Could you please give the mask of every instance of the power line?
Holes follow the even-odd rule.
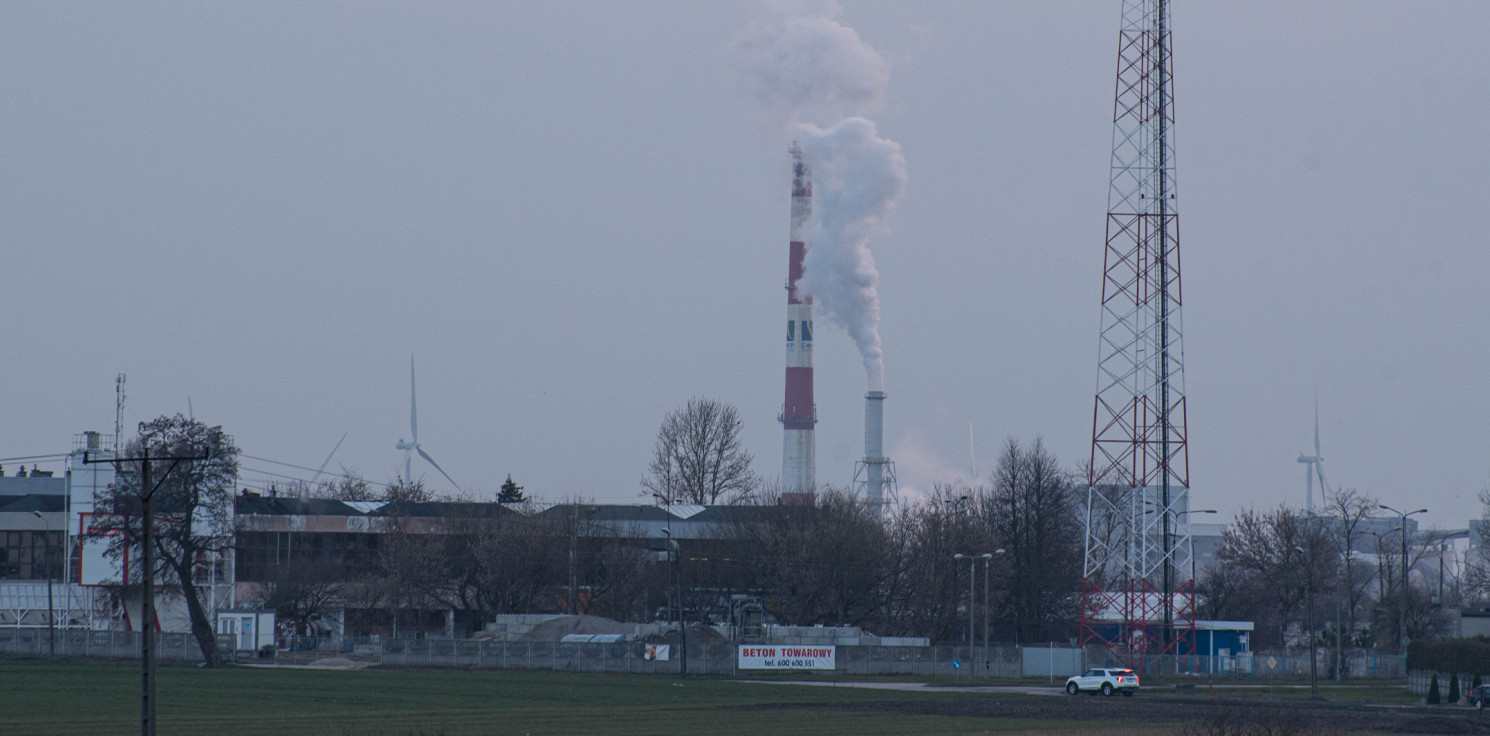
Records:
[[[239,453],[240,457],[304,471],[315,473],[317,469],[251,455]],[[379,482],[365,479],[351,474],[330,472],[324,472],[324,474],[348,480],[356,480],[367,483],[368,485],[386,488],[392,487],[393,484]],[[255,470],[255,472],[298,480],[306,480],[293,476],[276,474],[269,471]]]
[[[62,454],[51,454],[41,455],[23,456],[0,458],[0,462],[26,461],[29,460],[58,460],[66,458],[68,456],[67,452]]]

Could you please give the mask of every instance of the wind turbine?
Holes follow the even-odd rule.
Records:
[[[1320,493],[1321,503],[1325,501],[1327,486],[1322,465],[1324,459],[1321,454],[1319,425],[1318,404],[1316,396],[1315,408],[1314,455],[1308,456],[1301,453],[1297,460],[1298,463],[1307,464],[1306,473],[1306,512],[1313,512],[1313,482],[1316,475],[1319,479],[1321,489]]]
[[[412,482],[412,456],[416,453],[444,476],[460,492],[460,487],[421,447],[418,440],[417,423],[417,405],[415,389],[414,358],[411,354],[410,366],[411,374],[411,406],[410,415],[412,440],[407,442],[401,438],[396,445],[396,448],[405,452],[405,459],[404,478],[406,482]]]
[[[328,456],[318,469],[308,484],[313,487],[337,451],[349,433],[344,433],[343,437],[340,439]]]

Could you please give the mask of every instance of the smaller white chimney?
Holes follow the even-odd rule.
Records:
[[[888,460],[884,455],[883,444],[883,404],[887,394],[883,391],[869,391],[865,397],[865,452],[864,463],[866,487],[866,500],[875,507],[880,507],[885,503],[884,494],[885,466]]]

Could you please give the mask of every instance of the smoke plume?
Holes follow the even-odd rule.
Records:
[[[833,322],[845,329],[857,345],[865,365],[869,390],[883,390],[883,367],[879,323],[878,273],[869,246],[870,236],[887,231],[887,219],[906,182],[905,162],[898,143],[879,137],[874,122],[857,115],[879,106],[888,78],[888,64],[855,31],[836,21],[841,10],[835,2],[815,3],[775,3],[765,15],[750,24],[731,49],[732,60],[761,104],[785,121],[794,138],[799,140],[813,172],[813,238],[805,256],[803,275],[798,285]]]
[[[833,2],[814,3],[774,3],[738,37],[729,54],[733,63],[741,72],[746,87],[769,112],[793,123],[800,119],[833,121],[878,107],[888,80],[888,66],[876,51],[861,40],[857,32],[836,22],[841,9]]]
[[[804,271],[798,287],[812,296],[831,321],[845,329],[858,346],[866,370],[869,391],[883,390],[882,346],[879,334],[880,304],[877,289],[879,277],[868,243],[870,236],[887,230],[887,219],[906,182],[905,162],[899,144],[878,136],[874,122],[853,116],[826,130],[808,123],[798,126],[804,153],[814,169],[814,210],[815,228],[812,243],[804,258]]]

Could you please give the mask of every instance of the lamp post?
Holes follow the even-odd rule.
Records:
[[[1195,608],[1195,587],[1197,578],[1195,552],[1192,540],[1190,551],[1190,565],[1191,569],[1190,588],[1190,607],[1192,621]],[[1195,673],[1197,642],[1192,630],[1191,651],[1191,664],[1190,668],[1191,674]],[[1196,514],[1215,514],[1219,512],[1214,509],[1202,509],[1198,510],[1188,510],[1177,512],[1177,516]],[[1214,629],[1208,632],[1208,638],[1212,640],[1210,648],[1214,648],[1214,640],[1215,633]]]
[[[1381,503],[1378,507],[1398,515],[1401,519],[1401,564],[1402,596],[1400,620],[1401,632],[1400,640],[1405,654],[1408,639],[1407,628],[1408,582],[1407,543],[1407,530],[1406,521],[1409,516],[1427,512],[1426,508],[1419,509],[1411,512],[1403,512]]]
[[[991,553],[984,553],[981,557],[984,562],[984,594],[983,645],[983,658],[986,678],[991,676],[991,663],[988,658],[989,636],[989,615],[990,611],[989,590],[989,567],[994,555],[1005,555],[1005,549],[1000,548]]]
[[[967,641],[969,648],[969,658],[975,668],[976,656],[974,652],[975,616],[976,603],[975,592],[975,573],[977,556],[970,554],[957,553],[953,556],[955,560],[967,559],[970,565],[969,586],[969,612],[968,621],[969,625]],[[970,669],[970,680],[973,674]]]
[[[48,605],[48,612],[47,617],[49,640],[49,656],[55,657],[55,636],[54,619],[53,586],[52,573],[50,565],[50,525],[45,516],[38,510],[32,510],[33,515],[42,521],[45,530],[44,539],[44,559],[43,564],[46,574]]]
[[[675,582],[674,589],[677,600],[677,612],[679,625],[680,643],[680,661],[679,676],[685,678],[687,674],[687,645],[686,624],[684,611],[680,561],[680,546],[672,534],[671,523],[673,516],[671,509],[671,497],[656,493],[652,493],[654,498],[663,502],[666,506],[667,516],[667,527],[663,530],[667,537],[668,554],[672,561],[673,577]]]
[[[1310,654],[1311,699],[1318,700],[1317,663],[1312,602],[1313,576],[1313,556],[1302,547],[1296,545],[1292,548],[1303,556],[1306,573],[1306,615],[1308,631],[1308,643]],[[1312,548],[1312,539],[1310,544]]]

